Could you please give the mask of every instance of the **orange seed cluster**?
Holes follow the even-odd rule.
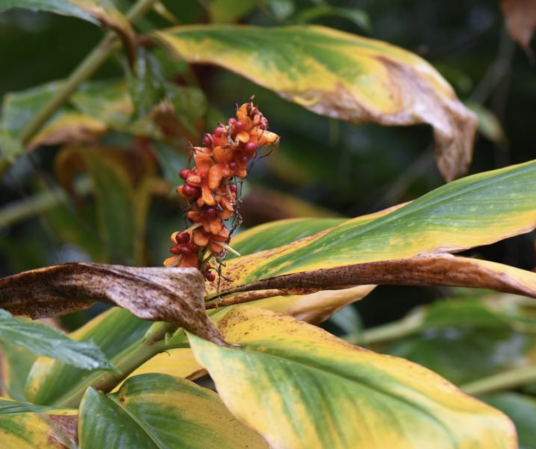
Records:
[[[192,148],[194,168],[181,170],[180,177],[186,182],[177,189],[178,194],[190,203],[185,217],[193,224],[188,230],[175,232],[170,236],[174,246],[169,251],[174,255],[163,262],[166,267],[195,267],[202,270],[207,280],[212,281],[216,278],[209,260],[223,257],[226,250],[231,249],[228,245],[230,234],[225,222],[236,214],[237,196],[237,179],[247,178],[247,163],[255,158],[259,149],[266,146],[278,146],[279,135],[268,131],[268,121],[251,101],[237,108],[236,118],[229,118],[227,125],[219,124],[212,134],[207,133],[203,140],[203,146]]]

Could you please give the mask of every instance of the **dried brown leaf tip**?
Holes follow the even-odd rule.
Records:
[[[230,118],[226,125],[220,123],[212,133],[204,135],[203,146],[191,148],[191,159],[194,167],[181,170],[180,177],[186,182],[177,189],[178,194],[190,203],[185,215],[191,225],[189,229],[173,233],[171,239],[174,246],[169,251],[174,255],[163,262],[166,267],[194,267],[201,270],[207,280],[212,281],[216,278],[215,269],[210,262],[214,259],[219,260],[225,257],[226,251],[234,251],[229,246],[231,232],[228,228],[228,223],[233,220],[239,223],[237,210],[238,198],[238,183],[248,175],[248,164],[256,158],[261,148],[275,149],[279,142],[279,135],[268,131],[268,121],[253,103],[253,99],[237,108],[236,118]]]

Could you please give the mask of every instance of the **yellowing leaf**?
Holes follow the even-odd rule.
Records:
[[[63,410],[37,406],[30,404],[17,402],[0,397],[0,439],[2,449],[66,449],[70,443],[75,441],[77,421],[76,410]]]
[[[357,123],[369,122],[392,126],[426,123],[434,127],[437,160],[440,171],[448,181],[465,174],[471,159],[476,123],[475,116],[460,103],[450,85],[427,63],[416,55],[397,47],[378,41],[319,26],[274,27],[270,28],[229,26],[195,26],[178,27],[155,33],[158,38],[181,57],[191,63],[206,63],[218,65],[235,72],[317,113]]]
[[[515,430],[507,417],[500,412],[466,395],[447,381],[427,369],[402,359],[373,353],[351,345],[317,328],[289,317],[250,307],[238,307],[231,310],[219,324],[226,341],[241,347],[220,347],[190,335],[190,341],[197,359],[209,372],[223,401],[234,415],[260,433],[275,448],[303,448],[322,447],[336,449],[382,449],[393,447],[400,449],[422,449],[517,448]]]
[[[164,374],[187,379],[194,380],[199,377],[203,376],[207,372],[198,363],[194,357],[192,350],[189,348],[178,348],[171,349],[157,355],[143,364],[135,370],[120,384],[112,391],[116,393],[127,379],[144,374]]]
[[[68,112],[59,116],[58,118],[52,121],[29,142],[28,149],[33,149],[41,145],[52,145],[65,143],[72,144],[78,144],[88,142],[96,139],[106,132],[108,128],[106,124],[96,118],[72,112]]]
[[[115,394],[105,395],[89,388],[81,404],[79,431],[81,449],[106,448],[146,448],[237,449],[266,449],[267,445],[260,436],[236,420],[229,412],[215,393],[186,380],[166,375],[146,374],[130,378]]]
[[[293,274],[319,271],[320,275],[327,269],[348,267],[352,265],[385,261],[398,261],[414,258],[420,254],[454,252],[480,245],[490,244],[502,239],[530,231],[536,224],[536,161],[471,176],[446,185],[406,205],[380,213],[356,218],[284,246],[229,260],[224,268],[220,292],[247,290],[247,285],[259,281]],[[262,288],[281,288],[281,285],[270,284]],[[360,279],[369,285],[372,279]],[[389,274],[396,278],[395,272]],[[392,283],[400,281],[393,278]]]

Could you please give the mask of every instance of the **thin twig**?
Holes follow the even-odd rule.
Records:
[[[476,395],[492,393],[497,391],[514,389],[530,383],[536,382],[536,365],[530,365],[504,372],[484,378],[461,386],[461,389],[465,392],[471,395]]]
[[[101,42],[97,46],[74,71],[55,94],[33,118],[29,124],[25,127],[21,133],[20,140],[25,147],[37,133],[54,114],[70,97],[78,88],[81,84],[93,75],[97,70],[119,46],[119,40],[114,32],[108,32]],[[153,6],[157,0],[140,0],[127,12],[126,17],[130,22],[134,22],[147,13]],[[0,177],[13,165],[14,161],[5,158],[0,160]]]

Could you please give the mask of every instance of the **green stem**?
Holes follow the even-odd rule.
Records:
[[[536,365],[532,365],[518,368],[484,378],[467,384],[460,387],[465,393],[472,395],[477,395],[490,393],[502,390],[517,388],[532,382],[536,382]]]
[[[20,140],[25,147],[43,126],[54,114],[70,97],[84,81],[91,77],[96,71],[109,57],[118,47],[118,38],[114,32],[108,32],[101,42],[97,46],[74,71],[57,92],[33,118],[21,133]],[[157,0],[140,0],[127,12],[126,17],[130,22],[134,22],[147,13],[153,6]],[[0,177],[13,165],[13,160],[0,159]]]
[[[367,345],[385,341],[394,340],[411,335],[419,331],[422,321],[420,314],[416,314],[406,318],[402,321],[398,321],[373,328],[357,334],[351,334],[345,337],[345,340],[352,344]]]

